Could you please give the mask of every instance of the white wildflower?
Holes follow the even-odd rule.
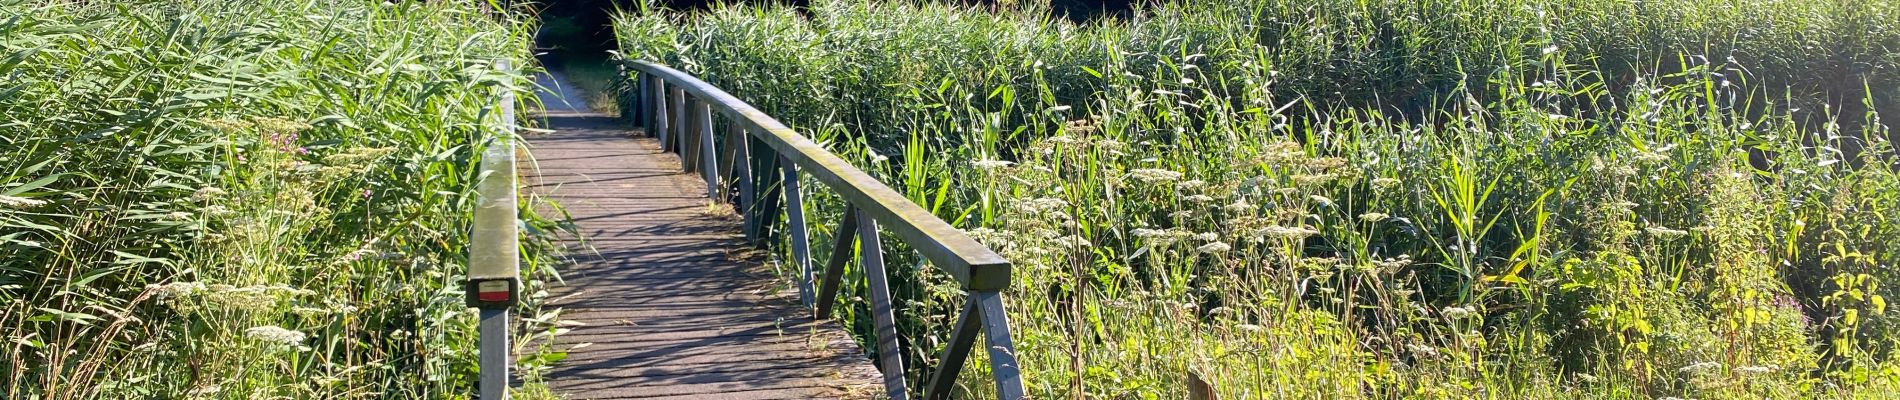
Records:
[[[156,298],[161,301],[165,301],[190,298],[207,290],[206,286],[200,282],[175,282],[164,285],[154,285],[151,289],[155,291]]]
[[[1194,235],[1194,239],[1202,241],[1217,241],[1219,238],[1219,234],[1212,232],[1206,232]]]
[[[283,328],[276,326],[259,326],[246,330],[246,335],[254,339],[268,343],[279,344],[294,346],[301,345],[306,337],[304,333]]]
[[[1172,182],[1180,180],[1184,175],[1184,173],[1162,169],[1145,168],[1147,169],[1138,169],[1131,171],[1130,176],[1138,180],[1148,183]]]
[[[1261,229],[1261,233],[1266,236],[1278,239],[1298,240],[1313,236],[1320,235],[1319,231],[1304,227],[1269,226]]]
[[[1044,197],[1017,201],[1017,207],[1022,210],[1029,213],[1045,213],[1051,211],[1056,211],[1070,207],[1070,203],[1061,199]]]
[[[197,201],[205,201],[217,199],[227,193],[224,190],[216,187],[205,187],[197,190],[193,193],[192,198]]]
[[[1671,239],[1686,236],[1689,232],[1682,230],[1678,230],[1660,226],[1653,226],[1645,229],[1645,231],[1651,235],[1662,238]]]
[[[0,206],[6,206],[14,208],[23,209],[35,207],[47,204],[46,201],[13,196],[0,195]]]
[[[1736,368],[1735,371],[1740,373],[1749,374],[1764,374],[1776,372],[1780,370],[1779,366],[1769,365],[1763,366],[1745,366]]]
[[[1251,212],[1257,209],[1257,207],[1243,199],[1241,200],[1237,200],[1233,203],[1222,207],[1229,212],[1236,213],[1246,213]]]
[[[326,308],[304,307],[295,307],[290,311],[294,314],[307,317],[319,317],[327,315],[332,311]]]
[[[991,170],[1009,167],[1015,163],[1008,161],[984,159],[986,160],[979,160],[972,163],[973,166],[980,169]]]
[[[1211,202],[1215,199],[1210,196],[1197,194],[1184,197],[1183,199],[1192,202],[1203,203],[1207,202]]]
[[[1470,307],[1448,307],[1441,310],[1441,313],[1446,317],[1452,319],[1464,319],[1475,315],[1477,313]]]
[[[1381,260],[1377,260],[1373,262],[1375,266],[1381,269],[1394,270],[1404,267],[1412,263],[1411,255],[1402,255],[1396,258]]]
[[[1365,222],[1378,222],[1391,218],[1388,214],[1373,212],[1368,212],[1358,216],[1358,219]]]
[[[1206,254],[1217,254],[1226,252],[1231,250],[1231,246],[1222,242],[1212,242],[1201,246],[1196,249],[1198,252]]]
[[[1418,357],[1428,359],[1435,359],[1439,358],[1440,354],[1437,348],[1431,346],[1411,343],[1408,343],[1404,346]]]
[[[975,229],[967,230],[966,234],[972,238],[984,243],[994,245],[1002,242],[1007,237],[1000,232],[996,230],[988,228],[977,228]]]
[[[1385,178],[1376,178],[1371,181],[1372,184],[1375,188],[1383,190],[1390,189],[1398,186],[1401,182],[1400,180],[1393,178]]]

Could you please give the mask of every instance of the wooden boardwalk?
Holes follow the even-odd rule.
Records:
[[[574,262],[561,269],[566,284],[554,286],[552,307],[564,309],[564,319],[583,324],[556,339],[556,347],[569,350],[569,355],[547,377],[556,391],[573,399],[641,398],[658,399],[790,399],[881,397],[878,371],[836,323],[812,320],[810,312],[797,305],[796,294],[743,246],[739,220],[729,211],[709,207],[704,184],[694,174],[682,173],[677,156],[660,151],[658,142],[644,137],[622,123],[597,114],[565,113],[544,116],[553,132],[527,138],[539,170],[527,172],[536,191],[565,205],[584,236],[571,253]]]

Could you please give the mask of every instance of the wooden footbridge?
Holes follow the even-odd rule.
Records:
[[[551,112],[544,117],[553,133],[527,137],[539,168],[523,170],[533,190],[557,200],[570,212],[587,246],[563,272],[566,285],[551,289],[565,320],[579,325],[556,339],[555,345],[570,354],[547,375],[554,391],[573,399],[636,398],[671,399],[948,398],[973,349],[987,351],[997,397],[1017,400],[1024,395],[1000,293],[1010,282],[1010,265],[1000,256],[817,144],[721,90],[679,71],[653,63],[628,61],[622,65],[634,87],[623,109],[634,117],[632,123],[586,112]],[[902,346],[911,345],[898,337],[880,245],[886,239],[902,242],[963,285],[969,297],[936,369],[917,391],[906,380]],[[865,271],[875,329],[873,350],[861,349],[831,317],[845,266],[854,256]],[[803,196],[812,189],[831,190],[848,203],[826,265],[813,266]],[[762,253],[785,249],[801,277],[788,286],[763,264]],[[801,176],[823,183],[817,188],[800,188]],[[501,398],[491,393],[485,376],[484,398]]]

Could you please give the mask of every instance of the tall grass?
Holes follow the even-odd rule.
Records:
[[[478,153],[501,127],[496,102],[504,91],[525,91],[530,29],[522,15],[496,11],[487,1],[381,2],[327,0],[119,2],[0,1],[0,177],[0,397],[19,399],[165,398],[467,398],[473,391],[476,364],[474,318],[462,303],[460,292]],[[530,238],[527,276],[547,277],[548,240]],[[553,226],[524,206],[524,221],[535,230]],[[554,329],[531,322],[522,335]],[[521,310],[544,321],[530,303]]]
[[[1140,11],[1134,19],[1072,24],[1053,18],[1035,1],[992,12],[917,1],[815,1],[808,14],[780,7],[725,7],[692,16],[649,9],[617,18],[623,54],[684,67],[817,138],[999,250],[1019,266],[1009,309],[1028,386],[1042,398],[1178,398],[1205,384],[1225,398],[1699,398],[1892,397],[1900,387],[1900,364],[1890,357],[1900,337],[1886,308],[1900,262],[1900,180],[1885,112],[1900,95],[1900,3],[1757,1],[1311,1],[1243,0],[1175,2]],[[956,309],[954,283],[919,266],[892,271],[913,379],[928,370]],[[838,315],[862,331],[869,326],[860,301]],[[983,373],[966,374],[967,397],[985,397]],[[817,190],[814,215],[834,215],[840,206]]]

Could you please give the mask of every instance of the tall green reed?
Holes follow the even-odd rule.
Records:
[[[527,90],[529,27],[523,16],[480,2],[400,3],[306,0],[246,2],[206,1],[110,3],[15,1],[0,3],[0,73],[9,77],[0,97],[0,189],[7,203],[0,214],[0,398],[463,398],[472,395],[475,371],[474,319],[460,303],[460,286],[477,153],[498,130],[497,102],[502,92]],[[539,234],[527,241],[529,276],[549,277],[550,242]],[[524,222],[536,232],[555,226],[525,206]],[[520,335],[546,334],[553,326],[530,324]]]

